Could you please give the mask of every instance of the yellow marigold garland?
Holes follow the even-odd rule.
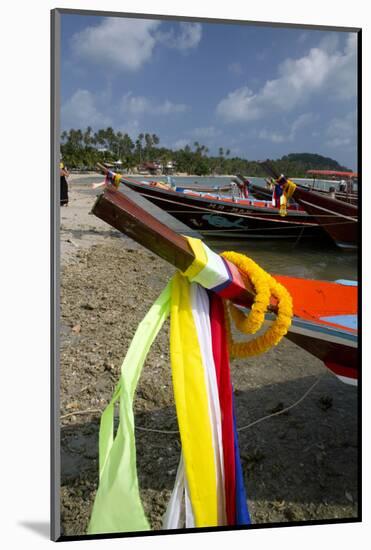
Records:
[[[270,289],[266,277],[266,272],[257,264],[251,259],[241,254],[233,252],[225,252],[221,255],[238,267],[241,273],[249,278],[255,289],[256,297],[251,309],[250,313],[247,317],[236,307],[230,303],[230,311],[233,319],[238,329],[242,332],[253,334],[259,330],[264,322],[265,317],[265,313],[270,302]]]
[[[258,302],[254,302],[250,313],[247,317],[237,308],[231,304],[225,307],[226,326],[231,357],[239,358],[256,355],[263,353],[278,343],[287,332],[290,326],[293,313],[292,299],[287,289],[248,257],[234,252],[225,252],[221,255],[237,266],[241,273],[251,281],[257,293]],[[229,311],[239,331],[251,335],[261,328],[271,296],[275,297],[278,301],[276,319],[263,335],[246,342],[235,342],[232,337]]]

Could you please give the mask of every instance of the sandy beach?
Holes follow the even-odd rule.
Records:
[[[138,324],[174,272],[173,268],[89,213],[95,199],[83,179],[90,176],[72,175],[69,180],[70,205],[61,209],[60,231],[61,245],[61,347],[60,356],[62,473],[61,502],[62,528],[64,536],[85,534],[98,481],[98,438],[100,414],[109,401],[118,378],[122,361]],[[296,403],[318,379],[317,384],[308,396],[295,407],[283,414],[271,417],[239,432],[241,458],[252,522],[260,524],[357,517],[357,397],[355,389],[342,383],[324,368],[321,362],[286,339],[273,350],[255,359],[235,361],[231,364],[238,424],[239,428]],[[177,430],[170,371],[168,323],[153,345],[142,373],[135,399],[138,474],[144,508],[153,529],[159,529],[174,482],[180,451],[179,435],[145,431],[140,429]]]

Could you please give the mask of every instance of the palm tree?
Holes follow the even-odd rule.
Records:
[[[144,138],[144,134],[142,133],[140,133],[136,141],[136,150],[139,155],[139,162],[141,165],[142,161],[142,151],[143,147],[142,145],[142,141]]]
[[[145,139],[146,147],[147,159],[149,158],[152,146],[152,138],[151,134],[147,133],[146,132],[144,137]]]
[[[88,147],[91,143],[91,137],[92,129],[89,125],[86,130],[83,134],[83,140],[85,147]]]
[[[117,150],[116,148],[117,153],[117,157],[118,161],[120,159],[120,155],[122,152],[122,143],[123,135],[121,131],[118,131],[116,134],[116,142]]]

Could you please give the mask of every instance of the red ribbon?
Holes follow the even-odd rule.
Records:
[[[212,291],[210,294],[210,313],[213,355],[215,364],[222,423],[222,435],[225,483],[226,510],[228,525],[236,525],[236,489],[235,466],[234,434],[233,427],[233,392],[231,383],[227,342],[225,336],[226,332],[224,314],[224,308],[222,299]]]

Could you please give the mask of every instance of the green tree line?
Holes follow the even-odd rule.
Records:
[[[200,175],[227,174],[242,174],[262,177],[266,176],[258,161],[237,157],[231,157],[229,148],[219,147],[218,155],[210,155],[208,148],[197,141],[180,149],[174,150],[160,146],[160,139],[156,134],[140,133],[134,141],[127,133],[117,132],[111,127],[94,132],[90,126],[86,130],[76,129],[61,132],[61,153],[64,161],[69,169],[94,170],[97,162],[114,162],[121,159],[123,171],[130,171],[146,162],[158,162],[164,165],[170,161],[175,162],[177,172]],[[292,177],[305,177],[307,169],[350,170],[331,159],[317,154],[305,153],[293,153],[278,159],[269,159],[278,171]]]

